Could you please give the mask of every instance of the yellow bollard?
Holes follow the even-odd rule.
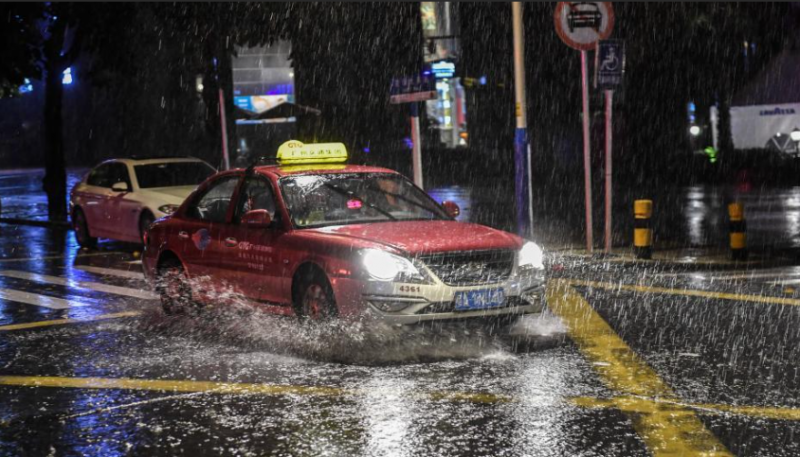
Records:
[[[652,213],[652,200],[636,200],[634,203],[634,252],[637,258],[642,259],[652,259],[652,230],[650,220]]]
[[[744,216],[743,205],[740,203],[732,203],[728,205],[729,225],[729,235],[732,260],[739,260],[743,261],[748,259],[748,253],[746,245],[746,223]]]

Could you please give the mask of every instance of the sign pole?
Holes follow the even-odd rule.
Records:
[[[421,157],[421,140],[419,120],[419,111],[417,102],[410,103],[411,114],[410,118],[411,126],[412,148],[412,164],[414,184],[424,190]]]
[[[612,134],[613,90],[605,90],[605,185],[605,253],[610,255],[612,247]]]
[[[421,137],[419,121],[419,111],[418,102],[437,98],[437,92],[435,88],[435,80],[433,75],[421,75],[398,77],[392,79],[390,90],[390,104],[410,103],[410,116],[412,147],[412,171],[414,184],[423,190],[423,177],[421,157]]]
[[[221,87],[219,90],[219,98],[220,114],[221,128],[222,148],[224,168],[226,170],[230,169],[230,165],[228,145],[227,125],[226,118],[226,113],[224,97],[224,92]]]
[[[532,201],[530,153],[527,130],[527,112],[525,92],[524,41],[522,20],[523,14],[521,2],[512,2],[513,42],[515,101],[515,113],[516,119],[514,164],[515,162],[515,192],[517,223],[517,234],[523,237],[531,236],[532,222],[532,213],[531,209]]]
[[[554,14],[554,21],[556,32],[565,44],[581,52],[582,99],[585,185],[586,235],[586,249],[588,253],[593,253],[593,221],[591,180],[590,129],[587,56],[588,50],[596,50],[599,54],[598,43],[608,38],[613,30],[614,20],[614,10],[611,2],[559,2],[556,6]],[[610,53],[608,61],[603,60],[603,67],[621,69],[621,59]]]
[[[584,166],[585,182],[585,203],[586,225],[586,248],[588,253],[593,253],[593,231],[592,208],[591,172],[590,151],[590,129],[589,108],[587,50],[581,50],[582,97],[583,117]]]

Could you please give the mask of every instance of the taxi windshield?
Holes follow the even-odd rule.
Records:
[[[282,178],[280,184],[282,193],[294,225],[301,228],[307,228],[337,225],[407,220],[450,220],[449,215],[426,194],[400,175],[384,173],[354,173],[352,174],[306,175]]]

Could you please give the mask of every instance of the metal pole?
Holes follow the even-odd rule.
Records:
[[[414,182],[419,188],[423,189],[423,177],[421,159],[421,137],[420,132],[418,106],[417,102],[410,102],[411,114],[410,120],[411,124],[412,148],[412,160],[413,178]]]
[[[611,253],[612,245],[612,134],[612,116],[613,90],[605,90],[605,253]]]
[[[593,243],[592,200],[590,160],[590,130],[589,107],[588,80],[587,57],[587,51],[581,50],[581,57],[582,91],[583,118],[584,163],[585,179],[585,199],[586,221],[586,248],[588,253],[593,253]]]
[[[517,231],[520,236],[529,237],[532,228],[530,158],[527,130],[527,112],[525,92],[524,41],[522,22],[523,14],[521,2],[512,2],[513,43],[514,61],[516,130],[515,131],[515,189],[517,220]]]
[[[219,88],[219,98],[220,116],[221,126],[222,148],[224,167],[225,171],[226,170],[230,169],[230,164],[228,146],[227,124],[226,119],[226,113],[224,97],[224,92],[222,88]]]

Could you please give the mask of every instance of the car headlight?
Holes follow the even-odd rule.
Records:
[[[528,269],[535,269],[540,270],[544,269],[543,260],[544,255],[542,249],[535,243],[529,241],[525,243],[518,253],[518,267],[523,270]]]
[[[165,204],[167,205],[163,205],[158,208],[160,212],[167,214],[171,214],[175,212],[179,207],[179,205],[173,204]]]
[[[362,264],[366,272],[371,279],[382,281],[420,282],[426,279],[409,259],[378,249],[368,249],[363,251],[362,260]]]

